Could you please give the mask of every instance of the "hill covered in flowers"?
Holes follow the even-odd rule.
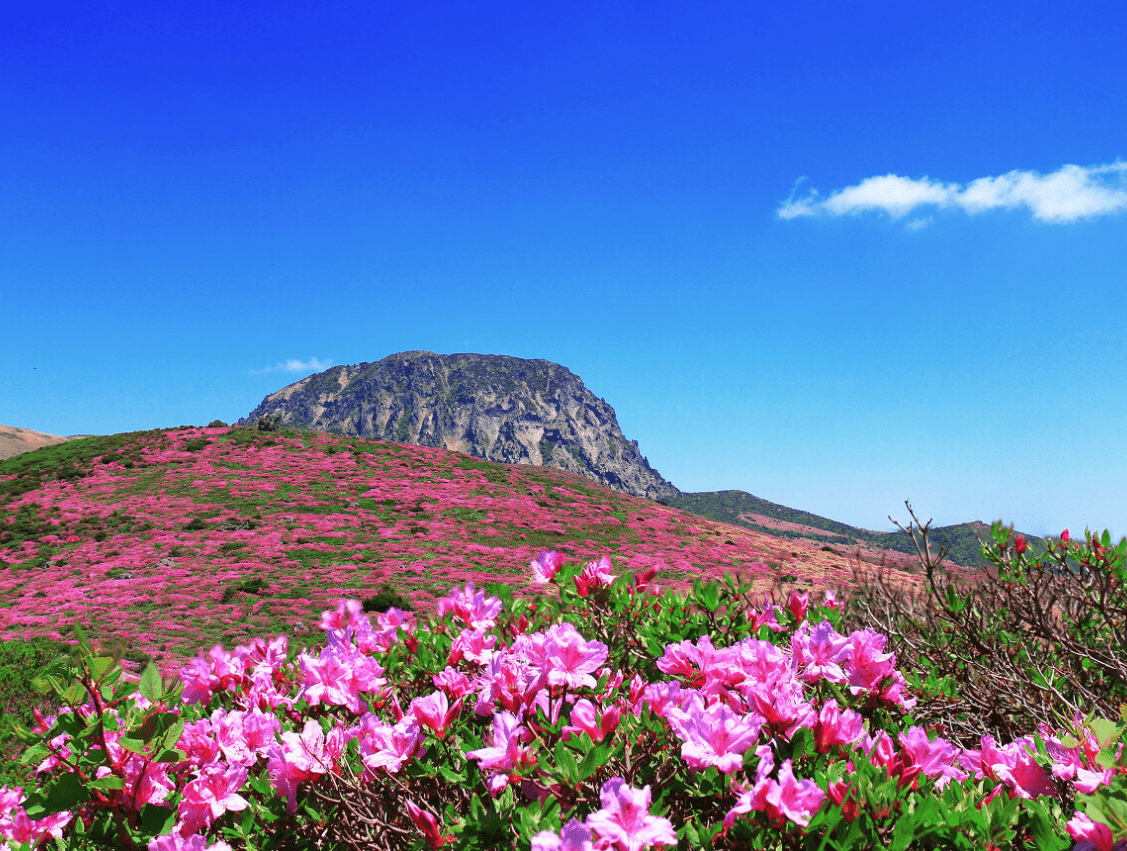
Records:
[[[279,632],[300,639],[342,598],[366,598],[386,586],[424,613],[452,586],[501,582],[520,586],[517,593],[533,593],[523,567],[547,548],[579,561],[610,554],[626,570],[658,569],[658,583],[671,587],[737,570],[765,591],[780,576],[818,587],[850,582],[852,562],[845,554],[714,521],[605,488],[579,475],[543,467],[496,464],[448,450],[285,429],[274,432],[222,427],[183,427],[80,439],[0,463],[0,639],[42,637],[71,640],[77,627],[137,658],[172,664],[215,642],[232,644]]]

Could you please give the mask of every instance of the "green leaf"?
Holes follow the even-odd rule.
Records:
[[[713,612],[719,607],[720,593],[718,586],[714,582],[709,582],[700,587],[697,594],[698,600],[708,611]]]
[[[117,665],[117,660],[112,656],[95,656],[87,660],[87,663],[92,677],[96,682],[104,676]]]
[[[570,750],[565,746],[563,742],[559,742],[555,750],[555,754],[558,766],[563,770],[564,776],[572,786],[577,785],[579,780],[579,769],[575,759]]]
[[[126,750],[139,755],[145,753],[145,742],[137,738],[126,736],[121,736],[119,741],[120,746]]]
[[[140,829],[146,836],[156,836],[168,834],[175,823],[177,813],[175,809],[146,803],[141,810]]]
[[[20,759],[20,764],[27,764],[33,762],[39,763],[54,752],[44,744],[35,744],[25,750]]]
[[[151,701],[155,703],[159,701],[163,695],[163,681],[159,670],[155,663],[150,662],[146,667],[141,675],[139,685],[141,693]]]
[[[89,782],[89,787],[93,789],[104,790],[119,790],[124,789],[124,779],[116,775],[109,775]]]
[[[439,764],[438,771],[442,778],[448,782],[454,784],[460,784],[464,783],[466,779],[466,775],[461,772],[457,772],[444,765]]]
[[[83,704],[87,698],[87,692],[84,686],[78,682],[74,682],[65,690],[61,696],[62,701],[72,706]]]
[[[29,818],[36,820],[66,810],[74,809],[89,799],[89,793],[78,775],[72,772],[60,775],[51,781],[43,793],[30,795],[25,802],[24,808]]]

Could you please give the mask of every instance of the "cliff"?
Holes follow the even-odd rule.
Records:
[[[618,491],[652,499],[672,497],[680,492],[648,464],[635,442],[624,437],[612,407],[587,389],[580,378],[558,363],[497,355],[463,354],[445,355],[417,351],[394,354],[377,362],[338,366],[305,378],[268,396],[239,425],[255,424],[263,416],[277,416],[279,425],[450,449],[492,461],[554,467],[578,473]]]

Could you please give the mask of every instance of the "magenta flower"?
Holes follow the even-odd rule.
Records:
[[[438,738],[444,738],[447,727],[452,720],[459,716],[461,708],[461,701],[455,702],[451,707],[446,696],[442,691],[436,691],[427,696],[413,699],[407,714],[413,714],[421,725],[432,730]]]
[[[677,841],[671,822],[667,819],[649,814],[651,795],[650,785],[637,789],[627,786],[623,778],[613,778],[603,785],[601,792],[602,809],[587,817],[586,826],[599,835],[600,847],[612,847],[620,851],[638,851],[651,845],[675,845]]]
[[[581,822],[572,818],[561,830],[558,835],[549,831],[542,831],[532,838],[530,851],[594,851],[594,847],[591,842],[591,831]]]
[[[805,592],[801,593],[792,590],[787,602],[787,608],[795,618],[796,623],[801,623],[805,620],[809,605],[809,594]]]
[[[157,836],[150,839],[147,847],[148,851],[232,851],[231,846],[227,843],[221,840],[209,845],[207,838],[200,834],[194,834],[186,838],[175,832],[171,834]]]
[[[199,832],[228,811],[240,811],[250,805],[238,792],[246,781],[248,772],[244,766],[230,766],[220,763],[199,767],[195,777],[184,788],[178,810],[181,835],[186,836]]]
[[[447,843],[453,841],[453,837],[442,833],[435,816],[427,810],[423,810],[408,798],[406,804],[409,815],[417,829],[421,832],[430,848],[438,848]]]
[[[843,747],[857,743],[864,735],[863,716],[848,708],[842,711],[835,699],[830,699],[823,704],[814,728],[816,747],[819,753],[826,753],[833,747]]]
[[[792,657],[801,679],[808,683],[814,683],[821,679],[840,684],[845,683],[847,678],[841,665],[850,658],[853,644],[850,638],[842,636],[835,631],[829,621],[823,621],[812,628],[809,621],[804,621],[793,634],[791,639]]]
[[[480,629],[464,628],[452,644],[450,654],[447,661],[448,666],[456,664],[464,658],[479,664],[487,662],[492,655],[497,640],[495,636],[487,633]]]
[[[574,578],[577,591],[580,597],[587,597],[593,588],[609,587],[617,577],[612,571],[613,567],[608,556],[603,555],[598,561],[591,561],[578,576]]]
[[[586,641],[571,623],[565,622],[553,626],[546,632],[545,651],[545,669],[549,685],[565,685],[571,688],[585,686],[593,688],[598,684],[590,674],[600,669],[608,655],[608,646],[596,641]]]
[[[978,751],[964,751],[963,766],[975,771],[976,777],[988,776],[1003,782],[1016,796],[1027,799],[1056,794],[1055,786],[1049,773],[1038,765],[1035,758],[1035,745],[1033,735],[1024,736],[1000,748],[996,746],[992,736],[986,735],[981,739],[982,748]]]
[[[918,768],[921,773],[928,777],[935,778],[937,787],[942,789],[953,779],[960,782],[971,775],[957,766],[957,761],[960,753],[959,749],[940,736],[930,741],[927,733],[922,727],[914,726],[899,734],[898,739],[902,749],[902,759],[906,766]]]
[[[548,584],[555,576],[564,562],[563,555],[555,551],[543,551],[537,558],[531,561],[530,566],[534,576],[533,580],[536,585]]]
[[[825,794],[814,781],[808,779],[798,780],[794,777],[791,760],[785,760],[779,768],[778,781],[766,776],[760,777],[752,789],[743,791],[736,804],[724,818],[724,831],[731,829],[737,815],[761,810],[773,824],[781,825],[785,818],[803,827],[807,826],[825,798]]]
[[[365,713],[357,726],[349,731],[349,737],[357,738],[361,759],[366,768],[373,772],[381,768],[392,774],[396,774],[410,760],[424,752],[421,727],[413,715],[405,715],[393,725],[385,723],[371,713]]]
[[[721,773],[730,774],[742,767],[744,753],[755,744],[764,720],[756,714],[740,715],[720,702],[706,707],[700,694],[692,694],[682,709],[669,709],[667,717],[673,730],[682,741],[681,756],[693,768],[699,771],[714,765]]]
[[[515,777],[517,772],[523,768],[536,764],[536,759],[531,750],[524,745],[531,737],[520,723],[518,716],[506,711],[494,713],[492,744],[466,753],[469,759],[478,760],[480,770],[494,772],[487,786],[495,796]]]
[[[273,745],[269,752],[268,773],[279,794],[287,797],[287,806],[290,813],[296,812],[296,791],[298,783],[314,779],[336,769],[331,746],[327,747],[326,738],[318,722],[310,718],[306,723],[301,735],[290,731],[281,733],[281,743]]]
[[[586,733],[596,742],[600,742],[617,728],[620,720],[621,712],[619,707],[613,705],[600,711],[590,700],[582,699],[575,702],[571,710],[570,717],[571,724],[564,727],[561,738],[565,741],[569,740],[572,735],[582,732]]]
[[[502,609],[502,601],[497,597],[485,597],[485,592],[480,590],[475,593],[473,583],[469,582],[463,589],[450,591],[447,596],[438,601],[437,614],[440,619],[450,613],[468,628],[476,630],[487,630],[493,627],[496,617]]]
[[[297,698],[305,699],[312,707],[322,702],[331,705],[344,706],[356,714],[362,713],[365,708],[359,698],[360,692],[378,692],[386,682],[382,675],[384,670],[375,660],[346,645],[328,646],[323,648],[317,658],[304,653],[298,658],[306,680]]]
[[[1077,811],[1066,826],[1070,836],[1076,843],[1071,851],[1124,851],[1127,847],[1127,839],[1122,839],[1115,843],[1111,830],[1107,825],[1093,821],[1090,817]]]

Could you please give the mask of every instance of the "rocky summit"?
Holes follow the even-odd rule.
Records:
[[[277,425],[450,449],[496,462],[555,467],[584,475],[614,490],[652,499],[677,496],[680,492],[649,465],[635,442],[624,437],[612,407],[589,391],[580,378],[561,365],[545,360],[465,353],[447,355],[414,351],[391,355],[377,362],[337,366],[310,376],[269,395],[239,425],[253,425],[265,417],[276,418]]]

